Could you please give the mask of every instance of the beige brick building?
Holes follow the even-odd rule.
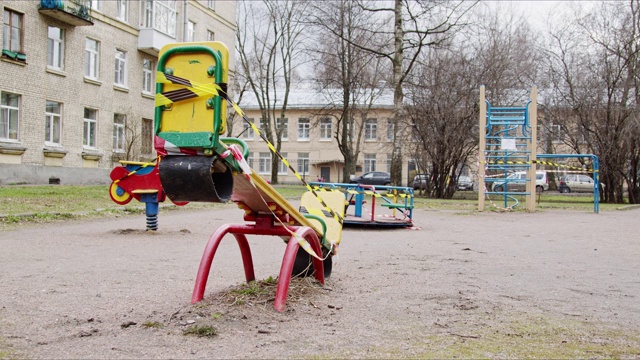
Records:
[[[331,106],[340,107],[339,103],[330,99],[341,99],[341,95],[324,91],[305,88],[291,89],[284,126],[281,153],[306,181],[315,181],[322,176],[326,182],[343,182],[344,166],[344,158],[339,149],[335,135],[338,124],[336,119],[340,110],[330,110]],[[393,94],[389,89],[376,96],[371,107],[358,113],[357,118],[365,118],[362,131],[356,173],[351,175],[359,175],[372,171],[390,172],[394,130],[393,125],[390,121],[393,113]],[[270,178],[272,163],[269,149],[264,141],[249,128],[247,124],[234,125],[233,135],[247,142],[250,149],[249,162],[254,170],[266,178]],[[244,96],[240,106],[250,119],[259,127],[261,119],[260,110],[253,95]],[[403,148],[402,185],[408,184],[412,163],[409,158],[411,141],[402,141]],[[299,183],[295,175],[288,171],[284,164],[278,163],[278,183]],[[362,120],[357,120],[355,124],[360,124]],[[364,103],[355,106],[364,107]],[[357,129],[353,136],[358,136]]]
[[[0,184],[58,182],[65,184],[108,183],[110,170],[122,159],[138,161],[152,159],[155,154],[152,143],[155,83],[155,68],[159,49],[169,42],[215,40],[224,42],[230,49],[234,49],[236,24],[235,20],[236,8],[235,1],[155,0],[44,0],[40,1],[3,1],[0,5],[4,15],[0,69]],[[236,63],[231,50],[230,73]]]

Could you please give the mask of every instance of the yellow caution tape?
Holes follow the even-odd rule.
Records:
[[[220,85],[216,84],[202,84],[191,82],[190,80],[182,78],[169,74],[158,72],[156,81],[160,83],[169,83],[177,85],[183,85],[185,89],[174,90],[156,94],[156,106],[168,105],[173,103],[179,101],[195,98],[206,95],[217,95],[228,101],[234,109],[253,130],[257,134],[264,140],[269,148],[288,168],[317,199],[320,203],[332,216],[341,226],[343,223],[343,218],[337,213],[332,210],[318,195],[315,191],[279,152],[275,148],[271,142],[261,133],[259,128],[251,121],[247,117],[240,107],[232,100]]]

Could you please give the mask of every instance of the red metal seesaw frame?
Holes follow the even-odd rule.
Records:
[[[312,228],[304,226],[290,226],[284,227],[279,224],[274,224],[273,216],[265,215],[258,215],[255,219],[255,224],[226,224],[218,228],[211,236],[205,248],[200,264],[191,300],[192,304],[201,301],[203,298],[212,262],[218,247],[223,237],[227,234],[233,234],[240,248],[247,283],[255,279],[254,268],[249,244],[245,235],[290,236],[283,258],[277,285],[274,305],[274,309],[280,312],[284,311],[291,278],[291,274],[299,246],[297,239],[291,235],[292,231],[298,236],[307,240],[316,254],[322,254],[320,242],[316,233]],[[324,285],[324,275],[323,262],[312,256],[315,276],[318,281]]]

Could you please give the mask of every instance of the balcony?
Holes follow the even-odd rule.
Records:
[[[175,38],[165,34],[153,28],[142,28],[139,33],[138,42],[138,50],[139,50],[153,56],[157,57],[161,48],[165,45],[171,43],[176,42]]]
[[[71,25],[78,26],[92,26],[93,22],[90,15],[91,11],[91,0],[41,0],[39,6],[39,12],[48,16],[59,20]]]

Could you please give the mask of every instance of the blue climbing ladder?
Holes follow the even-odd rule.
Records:
[[[514,208],[519,202],[516,196],[531,195],[531,192],[513,191],[512,187],[525,187],[527,182],[534,181],[529,176],[529,170],[531,166],[531,161],[535,159],[535,154],[532,154],[532,129],[529,119],[531,100],[523,107],[493,107],[488,100],[485,100],[486,106],[486,119],[484,156],[486,164],[485,169],[485,195],[496,195],[502,198],[504,208]],[[524,172],[524,176],[517,176],[516,172]]]

